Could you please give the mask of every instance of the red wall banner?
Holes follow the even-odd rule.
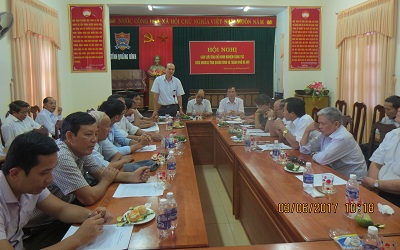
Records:
[[[255,74],[255,41],[189,41],[190,59],[190,74]]]
[[[69,5],[70,17],[70,24],[71,52],[72,72],[106,71],[105,49],[104,36],[104,5]]]
[[[289,70],[320,70],[321,68],[320,54],[321,48],[321,7],[290,7],[290,18],[289,59]]]

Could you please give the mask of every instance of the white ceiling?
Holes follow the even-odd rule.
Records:
[[[246,12],[242,11],[244,6],[217,6],[183,5],[153,5],[153,10],[149,12],[147,5],[115,5],[109,4],[110,15],[115,15],[149,16],[155,15],[160,16],[164,15],[189,16],[202,16],[206,15],[215,16],[267,16],[276,15],[285,9],[285,7],[275,7],[256,6],[254,7],[250,6],[250,9]]]

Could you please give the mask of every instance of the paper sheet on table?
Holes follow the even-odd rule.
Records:
[[[244,124],[242,125],[240,125],[240,127],[245,128],[254,128],[254,125]]]
[[[247,133],[263,133],[264,131],[260,129],[247,129]]]
[[[145,152],[152,151],[156,151],[156,145],[148,145],[150,146],[146,146],[140,149],[139,149],[136,151],[134,152]]]
[[[258,145],[258,147],[264,151],[267,150],[273,150],[273,148],[274,144],[267,144],[263,145]],[[283,143],[279,143],[280,148],[283,149],[293,149],[290,146],[286,145]]]
[[[151,182],[153,183],[128,184],[119,184],[119,185],[113,196],[114,198],[133,197],[144,197],[155,196],[159,196],[163,195],[163,190],[158,188],[156,188],[157,183]]]
[[[151,132],[158,131],[160,130],[158,125],[156,122],[156,124],[148,128],[142,129],[140,130],[147,132]]]
[[[252,136],[270,136],[270,133],[263,132],[261,133],[262,132],[258,133],[253,132],[249,134]]]
[[[115,223],[112,225],[103,225],[103,233],[98,236],[94,241],[78,248],[78,250],[103,250],[108,249],[117,250],[128,249],[130,240],[132,233],[132,226],[117,227]],[[68,237],[75,233],[80,227],[75,226],[71,226],[65,235],[63,239]]]
[[[347,181],[333,174],[332,175],[334,176],[333,185],[346,185]],[[322,174],[314,174],[314,186],[322,186]],[[303,181],[303,176],[301,175],[296,175],[296,179],[297,178],[301,181]]]
[[[238,120],[235,120],[231,121],[225,121],[229,124],[240,124],[243,122],[241,120],[237,121]]]

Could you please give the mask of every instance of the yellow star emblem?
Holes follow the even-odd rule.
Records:
[[[165,42],[166,44],[166,40],[168,37],[163,34],[163,35],[157,37],[161,39],[161,42]]]

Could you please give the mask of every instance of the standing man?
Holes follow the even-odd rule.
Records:
[[[218,109],[220,110],[222,109],[225,114],[228,115],[235,116],[239,116],[244,113],[244,107],[243,100],[240,98],[236,97],[237,94],[236,89],[233,85],[227,89],[227,97],[221,100]]]
[[[0,172],[0,249],[36,249],[40,249],[48,246],[52,246],[46,249],[76,249],[80,246],[89,243],[102,233],[103,224],[111,220],[112,216],[108,211],[100,207],[92,211],[85,208],[67,203],[52,195],[46,187],[52,182],[53,178],[52,173],[57,163],[57,151],[59,150],[53,139],[45,135],[32,131],[18,136],[17,136],[9,148],[9,153]],[[28,222],[35,208],[39,209],[50,216],[60,219],[65,222],[64,226],[52,224],[47,226],[47,234],[41,240],[39,245],[32,245],[30,241],[34,239],[38,240],[33,231],[29,238],[23,240],[24,233],[22,229]],[[77,232],[71,236],[60,242],[65,233],[62,229],[67,230],[70,223],[83,223]]]
[[[353,136],[342,124],[342,113],[336,108],[332,107],[328,107],[318,111],[318,123],[314,122],[307,127],[300,142],[300,152],[304,154],[313,154],[313,160],[322,165],[327,165],[332,168],[332,169],[341,173],[349,178],[351,174],[356,174],[359,181],[361,181],[367,174],[367,167],[361,150]],[[317,136],[310,140],[310,134],[314,131],[322,132]]]
[[[166,74],[158,77],[155,80],[151,90],[154,94],[153,103],[154,107],[153,116],[158,117],[156,116],[162,115],[169,114],[174,117],[178,111],[183,116],[182,97],[185,93],[182,86],[181,81],[177,78],[173,76],[175,71],[175,65],[172,63],[168,63],[166,66]]]
[[[28,114],[30,109],[30,105],[24,101],[18,100],[9,104],[9,116],[5,119],[1,129],[2,131],[3,137],[5,141],[5,147],[9,148],[11,144],[15,137],[19,135],[29,131],[36,130],[41,133],[48,134],[46,127],[42,126],[34,121]]]
[[[197,93],[196,94],[195,99],[190,100],[187,105],[187,108],[186,113],[190,116],[193,112],[194,111],[199,114],[200,114],[205,117],[213,115],[212,114],[211,104],[209,100],[205,99],[205,93],[203,89],[199,89]]]
[[[62,108],[58,106],[57,113],[57,117],[54,113],[57,107],[55,99],[51,97],[47,97],[43,99],[43,109],[37,116],[35,120],[38,124],[45,126],[52,135],[53,137],[55,134],[55,124],[56,124],[58,120],[62,120],[61,114],[62,112]]]
[[[275,120],[272,128],[269,129],[271,136],[277,136],[287,144],[291,146],[294,149],[299,149],[300,145],[299,144],[303,136],[306,127],[314,122],[311,116],[305,113],[305,102],[301,99],[292,97],[286,99],[283,112],[284,117],[288,122],[286,126],[282,120]],[[314,132],[310,139],[314,136],[320,132]]]

